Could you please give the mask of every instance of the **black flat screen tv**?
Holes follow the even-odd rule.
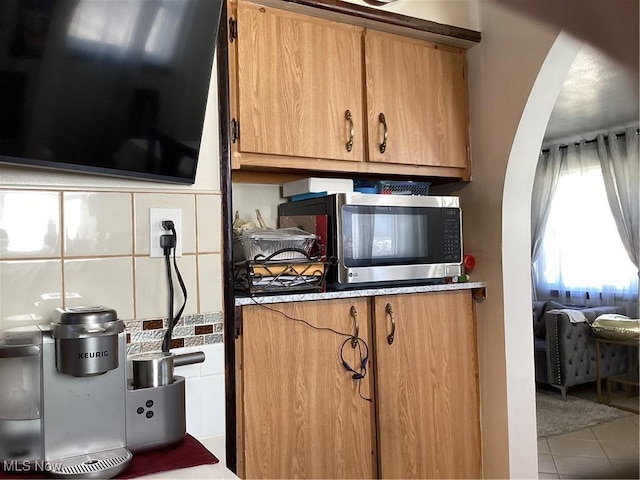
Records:
[[[165,182],[194,184],[223,0],[0,0],[0,162],[63,169]]]

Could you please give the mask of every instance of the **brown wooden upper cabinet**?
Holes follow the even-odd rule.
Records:
[[[464,50],[371,30],[367,30],[365,37],[366,90],[369,140],[368,145],[368,160],[374,162],[417,165],[447,166],[465,168],[467,164],[468,134],[468,119],[466,69],[466,58]]]
[[[380,31],[331,20],[239,0],[230,3],[230,15],[237,20],[237,36],[230,42],[231,102],[232,125],[234,130],[232,168],[285,169],[396,175],[456,177],[467,181],[470,177],[469,158],[466,53],[464,49]]]
[[[363,161],[362,49],[361,29],[355,26],[319,19],[244,2],[238,4],[238,78],[239,120],[242,132],[238,142],[241,152],[354,161]]]

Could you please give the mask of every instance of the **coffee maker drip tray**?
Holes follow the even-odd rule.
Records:
[[[49,464],[50,470],[47,472],[52,476],[60,478],[88,478],[92,479],[103,478],[113,478],[125,469],[134,456],[126,448],[117,448],[115,449],[92,453],[50,461]]]

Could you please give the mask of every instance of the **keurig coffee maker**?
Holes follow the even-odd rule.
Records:
[[[171,372],[162,374],[158,383],[152,380],[154,374],[145,373],[141,366],[150,367],[158,362],[144,362],[140,356],[132,356],[132,371],[140,372],[136,378],[127,379],[126,335],[123,321],[118,319],[115,310],[100,306],[57,309],[50,325],[23,327],[0,331],[0,464],[6,469],[26,464],[55,476],[69,478],[111,478],[123,471],[132,459],[132,453],[167,446],[181,441],[186,433],[185,406],[185,381],[183,377],[173,375],[173,366],[202,362],[205,356],[202,352],[184,355],[162,354],[170,361]]]

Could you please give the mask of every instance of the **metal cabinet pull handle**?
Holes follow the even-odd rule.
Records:
[[[346,144],[346,148],[348,152],[351,152],[353,148],[354,136],[355,132],[354,128],[354,124],[352,114],[350,110],[346,110],[345,115],[346,120],[349,122],[349,139]]]
[[[389,345],[390,345],[394,342],[396,326],[394,316],[394,311],[392,305],[389,303],[387,303],[386,308],[386,314],[389,315],[391,322],[391,333],[388,335],[387,340]]]
[[[358,346],[359,336],[359,329],[358,314],[357,310],[355,306],[351,306],[350,313],[353,319],[354,323],[354,334],[351,340],[351,344],[352,348],[356,348]]]
[[[380,145],[380,151],[381,153],[385,153],[387,145],[388,132],[385,115],[381,112],[379,116],[379,121],[383,126],[384,130],[383,137],[383,141]]]

